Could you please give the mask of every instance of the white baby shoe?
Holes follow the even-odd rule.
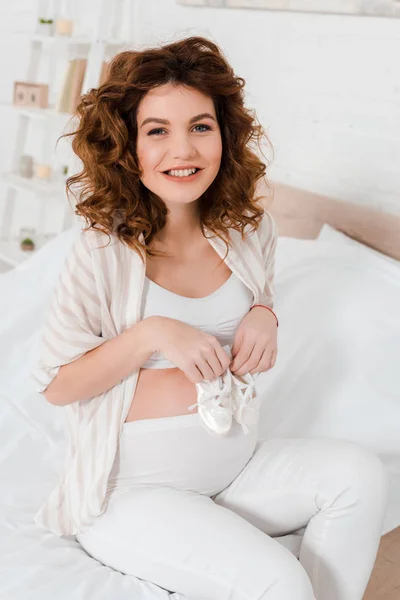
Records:
[[[197,396],[197,402],[187,409],[192,410],[196,405],[202,423],[208,431],[221,435],[225,435],[230,431],[233,417],[242,427],[245,434],[249,432],[248,426],[257,422],[259,405],[259,401],[256,396],[255,381],[257,374],[234,375],[228,368],[222,375],[211,381],[204,380],[196,384]],[[231,347],[227,345],[223,348],[231,359]]]
[[[210,381],[204,380],[196,384],[197,396],[197,402],[187,409],[191,410],[197,405],[200,419],[202,423],[209,432],[215,433],[221,435],[225,435],[230,431],[232,423],[232,403],[231,399],[232,375],[229,368],[220,376]],[[223,346],[224,349],[231,358],[230,346]]]
[[[254,375],[250,373],[243,375],[235,375],[231,373],[232,382],[231,391],[231,399],[233,416],[238,423],[242,426],[244,433],[248,434],[249,430],[248,425],[257,423],[259,406],[259,400],[255,388],[255,380],[258,373]]]
[[[225,435],[230,431],[232,423],[231,388],[231,379],[226,371],[224,374],[213,380],[209,381],[204,380],[196,384],[197,396],[197,402],[187,409],[191,410],[197,405],[199,416],[203,424],[208,431],[221,435]]]
[[[230,396],[231,402],[231,409],[235,420],[242,426],[244,433],[248,434],[249,430],[248,425],[255,424],[258,418],[259,401],[256,395],[255,385],[255,381],[259,373],[254,374],[248,373],[244,375],[234,375],[228,368],[228,375],[231,380],[231,392]],[[232,357],[231,346],[224,346],[224,349],[231,359]]]

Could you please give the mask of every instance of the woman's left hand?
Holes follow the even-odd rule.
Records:
[[[232,349],[232,361],[229,367],[232,373],[239,375],[259,373],[267,371],[275,366],[277,354],[277,324],[274,315],[268,310],[262,307],[254,307],[249,312],[242,320],[236,332]]]

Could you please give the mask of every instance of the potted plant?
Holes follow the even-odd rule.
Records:
[[[52,35],[53,33],[53,27],[54,23],[53,19],[49,19],[39,18],[38,21],[38,33],[42,35]]]
[[[35,245],[32,239],[28,237],[22,240],[20,245],[22,250],[25,251],[33,251],[35,247]]]

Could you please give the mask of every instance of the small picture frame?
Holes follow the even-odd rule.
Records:
[[[35,83],[31,82],[17,81],[14,84],[13,104],[17,106],[21,106],[33,108],[48,108],[49,85],[45,84]]]

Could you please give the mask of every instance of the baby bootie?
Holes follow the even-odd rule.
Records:
[[[188,408],[191,410],[198,405],[198,413],[202,423],[208,431],[221,435],[225,435],[230,431],[232,423],[232,412],[230,396],[231,388],[230,378],[228,377],[223,380],[223,375],[211,381],[203,381],[196,383],[197,397],[197,402]]]
[[[242,426],[243,430],[246,435],[249,431],[248,425],[257,423],[259,407],[260,406],[255,387],[255,381],[256,377],[250,373],[243,375],[237,375],[231,374],[232,379],[231,396],[232,408],[233,416],[238,423]]]
[[[248,425],[255,424],[258,418],[259,402],[256,394],[255,385],[255,381],[259,373],[254,374],[248,373],[241,375],[235,375],[229,370],[231,381],[231,407],[234,419],[242,426],[244,433],[248,434],[249,430]],[[231,347],[223,347],[232,359]]]
[[[232,407],[231,394],[232,382],[230,370],[228,368],[222,375],[210,381],[204,380],[196,384],[197,396],[197,402],[187,409],[191,410],[197,405],[199,416],[203,425],[209,432],[221,435],[225,435],[230,431],[232,423]],[[231,357],[229,346],[225,346],[224,349]]]

